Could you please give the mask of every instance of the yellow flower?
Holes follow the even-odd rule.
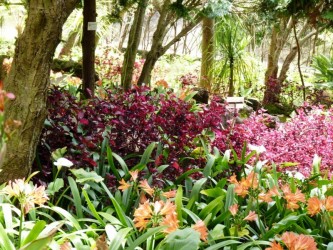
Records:
[[[322,204],[321,200],[317,197],[311,197],[310,199],[309,197],[307,204],[308,202],[308,214],[310,214],[310,216],[313,216],[319,213],[320,213],[322,205]]]
[[[205,224],[202,220],[199,220],[196,224],[192,226],[193,229],[200,233],[200,239],[203,241],[207,241],[208,231],[208,230]]]
[[[253,221],[257,220],[258,216],[257,215],[254,211],[250,211],[249,213],[243,220],[249,221]]]
[[[37,187],[25,182],[24,179],[18,179],[13,182],[9,181],[8,185],[1,191],[6,194],[10,197],[16,197],[19,201],[21,205],[24,210],[24,213],[27,214],[31,209],[35,207],[35,204],[39,205],[39,206],[44,204],[48,199],[48,198],[45,192],[45,187],[43,186]]]
[[[143,189],[145,192],[151,196],[153,196],[154,192],[154,189],[150,187],[150,186],[147,181],[148,180],[143,180],[141,181],[140,182],[139,187]]]
[[[123,178],[122,180],[118,182],[121,184],[118,188],[120,190],[124,191],[128,189],[130,186],[131,188],[131,184],[127,183]]]
[[[234,217],[236,214],[237,214],[239,206],[238,204],[233,204],[235,205],[231,205],[229,208],[229,210]]]

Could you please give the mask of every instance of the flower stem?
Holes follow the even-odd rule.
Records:
[[[21,249],[21,241],[22,233],[23,227],[22,229],[23,225],[24,213],[24,209],[23,205],[21,205],[21,209],[20,220],[19,229],[18,242]]]

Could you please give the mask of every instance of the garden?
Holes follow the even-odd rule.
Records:
[[[333,249],[333,179],[332,36],[333,4],[325,0],[301,1],[288,0],[229,1],[225,0],[189,1],[113,1],[93,0],[75,1],[6,0],[0,3],[0,34],[7,33],[0,42],[0,250],[72,250],[251,250],[296,250]],[[11,39],[9,31],[16,33]]]

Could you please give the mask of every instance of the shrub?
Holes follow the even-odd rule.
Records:
[[[285,123],[276,123],[274,128],[269,128],[272,123],[272,118],[266,114],[255,115],[244,121],[244,124],[240,125],[243,130],[243,136],[250,144],[259,145],[263,145],[267,150],[262,154],[261,158],[278,164],[280,171],[290,170],[301,173],[307,177],[311,172],[312,160],[315,155],[319,155],[322,159],[322,170],[327,170],[329,176],[333,166],[332,154],[333,150],[333,133],[332,110],[325,111],[319,107],[313,107],[305,106],[297,111],[297,115],[289,121]]]
[[[47,125],[43,131],[39,151],[39,156],[43,171],[47,176],[51,171],[51,165],[48,161],[51,152],[58,148],[67,147],[69,159],[74,162],[77,167],[96,167],[99,159],[103,159],[101,144],[106,137],[112,151],[123,157],[133,154],[140,155],[151,142],[160,142],[160,147],[155,153],[155,162],[149,163],[149,170],[154,173],[157,167],[163,164],[169,164],[168,168],[158,178],[173,179],[190,169],[203,167],[204,161],[201,157],[191,157],[193,150],[201,145],[203,141],[210,140],[206,132],[211,131],[217,133],[212,146],[217,146],[220,150],[224,150],[231,146],[240,149],[243,143],[239,133],[221,128],[226,111],[224,105],[214,101],[209,105],[200,106],[177,98],[174,94],[165,92],[157,93],[146,88],[135,88],[123,94],[120,90],[107,91],[104,100],[97,97],[86,102],[79,101],[66,92],[58,89],[51,89],[49,97],[49,114],[47,120]],[[130,168],[138,162],[135,158],[129,156],[126,161]],[[201,142],[198,137],[202,137]]]

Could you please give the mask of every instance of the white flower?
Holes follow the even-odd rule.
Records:
[[[68,168],[74,165],[73,164],[73,163],[67,159],[62,157],[60,158],[55,162],[54,163],[55,166],[60,167],[68,167]]]
[[[305,180],[305,176],[301,173],[300,172],[296,172],[294,175],[294,179],[295,178],[299,180],[304,181]]]
[[[265,152],[266,150],[266,149],[263,145],[259,146],[250,144],[248,146],[249,150],[254,151],[255,151],[259,154]]]

